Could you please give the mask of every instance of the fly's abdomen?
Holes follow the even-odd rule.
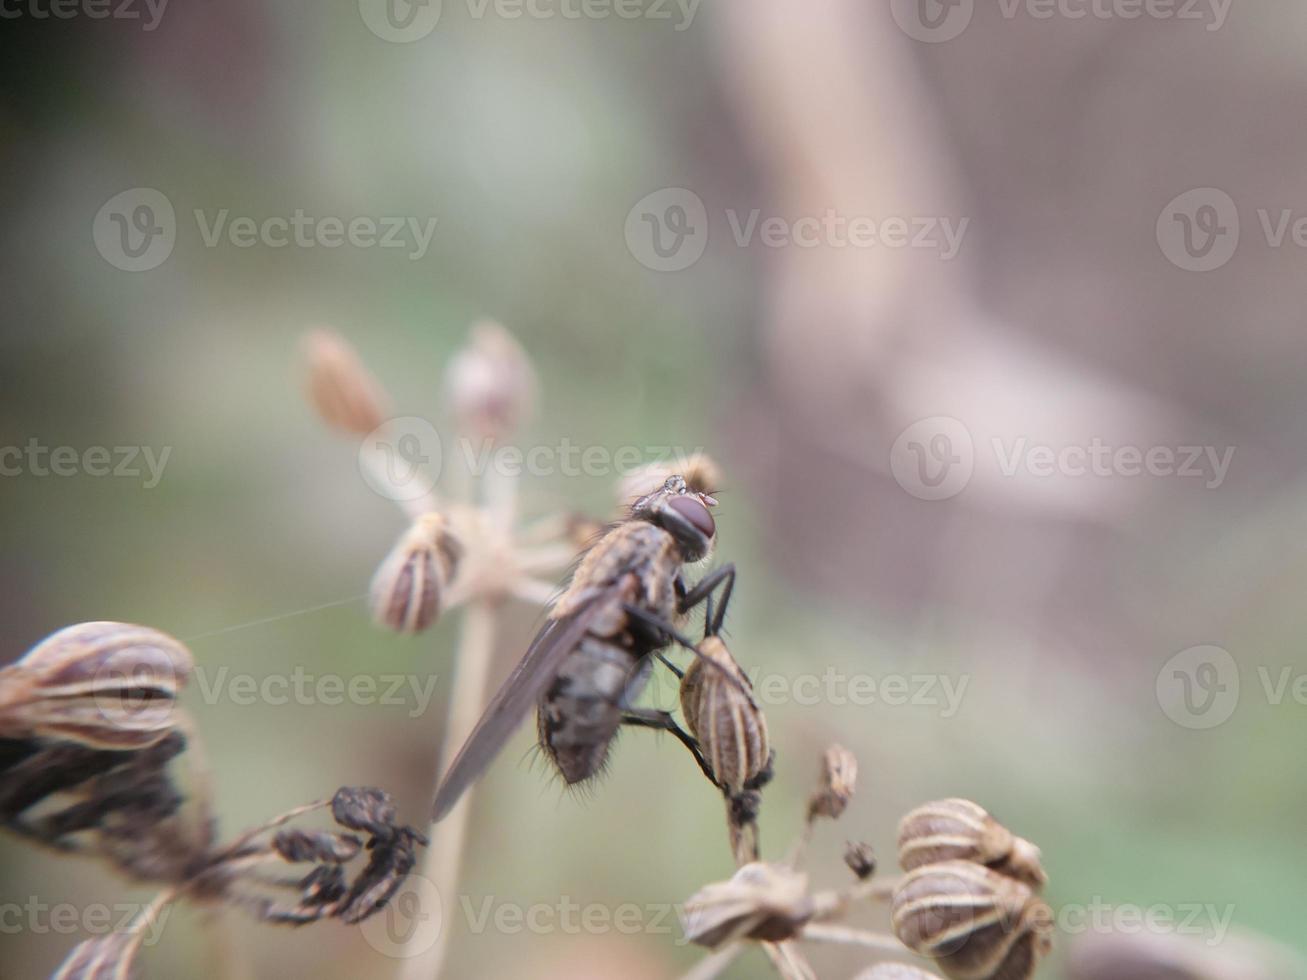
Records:
[[[585,637],[575,651],[569,655],[538,707],[538,735],[540,744],[569,785],[591,778],[602,769],[612,740],[621,722],[622,706],[637,694],[648,669],[624,647],[591,634]]]

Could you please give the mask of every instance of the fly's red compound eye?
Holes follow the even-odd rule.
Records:
[[[679,496],[670,500],[666,505],[707,538],[711,539],[715,534],[715,521],[705,505],[696,498],[687,496]]]

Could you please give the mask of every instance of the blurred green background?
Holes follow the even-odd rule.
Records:
[[[122,18],[6,19],[0,122],[4,325],[0,340],[0,445],[172,447],[162,480],[21,474],[0,478],[0,593],[7,662],[62,625],[101,618],[149,624],[185,640],[206,672],[437,676],[431,705],[247,705],[187,692],[209,753],[224,835],[349,783],[385,786],[418,825],[430,800],[457,622],[410,640],[372,628],[362,593],[404,520],[359,477],[353,444],[327,432],[304,401],[299,339],[324,324],[346,335],[408,413],[447,427],[439,380],[473,320],[493,316],[518,336],[541,376],[541,411],[519,444],[707,448],[724,467],[718,558],[741,566],[729,634],[738,658],[757,675],[941,675],[968,683],[955,715],[934,704],[769,704],[778,772],[762,811],[764,853],[778,859],[797,830],[823,747],[839,740],[860,758],[859,795],[838,826],[820,827],[809,860],[818,886],[843,883],[843,841],[867,839],[892,874],[896,820],[916,803],[952,794],[975,799],[1044,850],[1052,905],[1232,906],[1234,925],[1307,952],[1301,928],[1304,704],[1267,698],[1257,670],[1304,672],[1305,523],[1300,255],[1258,241],[1255,208],[1302,204],[1303,10],[1240,8],[1217,30],[1177,21],[1005,17],[982,8],[964,34],[942,45],[915,42],[878,5],[715,2],[680,20],[503,16],[447,0],[435,30],[405,44],[379,38],[354,2],[169,4],[153,30]],[[444,903],[452,976],[674,977],[701,956],[669,933],[475,933],[461,904],[670,904],[731,873],[720,800],[673,741],[626,733],[594,793],[571,796],[529,759],[527,725],[489,773],[476,800],[461,892]],[[1007,479],[981,467],[963,493],[945,501],[920,500],[890,472],[890,447],[908,422],[941,414],[962,419],[983,451],[989,433],[1050,442],[1236,446],[1229,478],[1215,489],[1177,478]],[[971,221],[959,259],[911,249],[737,245],[726,215],[950,216]],[[204,245],[194,213],[438,218],[429,252],[413,261],[404,249]],[[399,968],[342,925],[278,930],[237,918],[232,925],[253,976],[385,977]],[[1212,185],[1238,201],[1246,238],[1229,266],[1200,276],[1168,263],[1153,226],[1173,196]],[[1179,650],[1209,642],[1232,652],[1243,690],[1227,722],[1202,731],[1174,723],[1158,702],[1158,671]],[[157,268],[126,273],[98,251],[91,226],[104,203],[128,188],[157,188],[176,209],[176,247]],[[142,901],[105,869],[0,841],[4,904]],[[705,256],[684,271],[656,272],[624,229],[633,204],[661,188],[689,188],[707,205]],[[227,976],[203,943],[204,916],[183,907],[143,959],[148,977]],[[0,976],[47,976],[81,935],[9,927],[0,933]],[[525,512],[611,509],[615,474],[525,480]],[[540,614],[522,607],[506,614],[496,678],[524,651]],[[864,952],[812,947],[819,976],[851,977],[872,959]],[[727,976],[763,976],[764,960],[751,952]]]

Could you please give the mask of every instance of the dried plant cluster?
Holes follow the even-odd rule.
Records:
[[[684,934],[712,952],[689,976],[705,980],[754,945],[784,978],[814,977],[800,943],[839,943],[875,951],[893,961],[871,965],[866,977],[906,980],[934,975],[896,961],[920,956],[951,980],[1027,980],[1049,948],[1051,914],[1038,896],[1046,880],[1035,848],[968,801],[946,800],[920,807],[902,821],[899,844],[903,878],[881,883],[871,847],[851,842],[843,859],[853,878],[846,887],[813,892],[801,864],[818,822],[842,818],[857,788],[857,759],[838,744],[825,751],[800,836],[783,861],[762,861],[758,827],[764,788],[772,776],[775,738],[747,677],[722,636],[735,566],[725,565],[687,581],[717,541],[710,510],[722,474],[706,455],[648,466],[621,478],[610,522],[563,512],[521,520],[517,471],[449,472],[440,490],[432,473],[423,493],[387,492],[386,448],[404,434],[392,400],[349,344],[332,332],[316,331],[304,341],[309,399],[326,425],[355,442],[372,485],[401,505],[406,524],[373,575],[368,601],[376,624],[402,634],[422,633],[456,610],[462,620],[436,783],[441,786],[422,873],[445,897],[455,895],[469,812],[467,788],[521,720],[514,712],[537,705],[541,743],[569,783],[600,770],[619,724],[651,728],[675,734],[722,799],[735,876],[700,889],[685,905]],[[126,977],[145,929],[166,903],[180,899],[242,907],[268,923],[302,924],[329,917],[355,923],[386,905],[416,865],[424,835],[397,824],[394,802],[380,790],[343,788],[334,797],[283,814],[225,845],[217,845],[199,741],[177,699],[193,666],[185,646],[156,630],[113,623],[87,623],[57,633],[0,674],[0,822],[17,835],[60,850],[101,856],[132,878],[162,885],[160,896],[128,931],[78,945],[57,975],[70,978]],[[449,364],[444,390],[457,437],[500,447],[533,415],[538,384],[526,354],[502,326],[483,322]],[[499,695],[486,697],[500,614],[509,599],[550,608],[546,626]],[[447,937],[435,916],[414,921],[412,955],[398,958],[402,976],[429,980],[440,973]],[[633,699],[658,660],[680,679],[680,715],[636,706]],[[844,922],[857,908],[886,902],[894,935],[869,932]],[[289,823],[328,808],[337,828],[311,829]],[[702,637],[689,639],[684,625],[700,603],[704,609]],[[466,741],[478,755],[471,769],[451,752]],[[544,656],[551,665],[533,686],[521,680]],[[181,763],[188,763],[189,792],[176,782]],[[303,869],[290,878],[277,875],[289,865]]]
[[[716,951],[693,975],[710,977],[750,943],[759,944],[783,976],[812,976],[796,941],[848,942],[905,957],[918,953],[953,980],[1017,980],[1029,977],[1048,946],[1048,910],[1036,896],[1045,881],[1036,847],[1014,836],[973,803],[953,799],[921,808],[904,819],[900,854],[906,877],[884,885],[873,881],[875,860],[867,845],[849,845],[845,860],[855,879],[848,889],[811,893],[798,866],[817,820],[839,820],[854,792],[857,761],[847,750],[833,745],[822,758],[821,782],[809,801],[804,831],[785,863],[759,861],[758,821],[762,789],[770,777],[775,754],[767,722],[749,682],[720,634],[730,585],[717,601],[709,591],[701,641],[686,640],[679,621],[667,624],[663,639],[690,649],[691,659],[683,671],[655,652],[680,678],[681,728],[668,712],[631,712],[625,723],[673,732],[687,746],[705,777],[723,793],[729,844],[739,869],[731,880],[705,887],[686,904],[686,936]],[[494,486],[493,473],[471,483],[471,497],[448,502],[432,495],[408,532],[374,578],[373,601],[377,622],[405,632],[431,625],[431,607],[501,600],[510,595],[551,604],[564,623],[579,586],[586,593],[595,565],[619,565],[628,551],[593,545],[634,517],[660,492],[699,494],[708,504],[722,477],[714,461],[701,455],[669,465],[651,465],[620,480],[614,525],[561,514],[540,521],[555,534],[538,552],[525,543],[540,540],[496,521],[495,498],[516,500],[515,487]],[[519,346],[498,326],[480,325],[445,379],[461,437],[505,438],[531,411],[538,388]],[[376,405],[389,401],[341,339],[319,334],[309,339],[312,395],[325,422],[347,433],[362,434],[378,426]],[[889,901],[897,937],[872,934],[835,924],[863,898]],[[559,753],[554,734],[575,706],[540,694],[540,739],[551,758]],[[567,593],[558,585],[513,576],[556,571],[579,556],[585,557]],[[495,541],[503,570],[498,578],[462,579],[464,565],[484,565]],[[512,699],[511,679],[473,732],[470,746]],[[452,807],[456,831],[433,825],[433,837],[461,840],[466,804]],[[930,976],[914,967],[891,963],[877,967],[876,977]],[[414,978],[435,976],[441,966],[439,952],[407,973]],[[455,703],[473,721],[486,703],[484,686],[475,689],[475,704]],[[444,734],[446,752],[473,728],[452,723]],[[454,801],[468,780],[462,754],[454,763]],[[490,649],[461,647],[458,670],[465,673],[469,657],[488,658]],[[449,867],[431,867],[446,885],[454,881]],[[366,406],[349,422],[345,405]],[[569,759],[558,758],[564,777],[571,781]],[[457,596],[457,602],[433,601],[432,594]],[[438,819],[453,804],[437,799]],[[640,611],[626,604],[621,614],[629,619]],[[572,644],[588,634],[578,630],[566,638]],[[578,778],[587,777],[596,767],[580,766]],[[553,606],[549,586],[564,598]],[[534,645],[521,672],[538,656]],[[430,852],[433,863],[442,851],[438,843]]]
[[[369,788],[341,788],[332,799],[296,808],[222,846],[217,842],[198,737],[177,699],[194,665],[189,649],[173,638],[152,628],[112,622],[91,622],[68,627],[48,637],[15,663],[0,670],[0,825],[24,838],[59,851],[103,858],[132,880],[162,886],[160,894],[126,930],[78,944],[54,976],[68,980],[106,980],[131,976],[144,932],[167,904],[180,899],[245,908],[263,921],[296,925],[332,917],[355,923],[383,908],[413,866],[422,835],[396,823],[395,805],[386,792]],[[328,806],[342,832],[284,828],[287,822]],[[190,792],[177,783],[179,763],[189,762]]]

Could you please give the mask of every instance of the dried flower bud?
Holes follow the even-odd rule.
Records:
[[[457,571],[461,550],[444,517],[435,512],[420,516],[400,539],[377,570],[371,583],[371,605],[374,621],[401,633],[418,633],[430,627],[439,616],[447,588]]]
[[[968,861],[944,861],[920,867],[906,874],[894,891],[891,920],[895,934],[911,950],[934,960],[941,971],[954,980],[1028,980],[1051,947],[1052,912],[1026,884]]]
[[[947,799],[926,804],[907,814],[899,824],[899,856],[901,865],[906,872],[930,863],[948,860],[964,860],[984,865],[1023,882],[1038,890],[1046,883],[1047,877],[1040,863],[1040,850],[1029,842],[1014,835],[977,804],[963,799]]]
[[[391,414],[385,392],[363,364],[353,347],[337,334],[328,330],[315,330],[305,336],[303,344],[304,354],[308,367],[308,392],[311,403],[326,424],[342,432],[359,435],[366,435],[382,425]]]
[[[831,744],[823,755],[820,788],[809,798],[809,819],[819,816],[837,819],[841,816],[855,792],[857,772],[857,759],[849,750],[837,744]]]
[[[353,835],[306,831],[292,828],[279,831],[273,838],[272,848],[289,862],[321,861],[339,864],[350,860],[360,851],[361,841]]]
[[[860,880],[868,878],[875,872],[876,862],[873,850],[870,845],[860,842],[847,842],[844,858],[846,864]]]
[[[179,725],[174,712],[176,699],[193,668],[193,660],[187,648],[170,636],[151,628],[113,622],[90,622],[68,627],[50,635],[18,661],[0,672],[0,736],[13,738],[36,737],[67,740],[106,750],[135,750],[157,743]]]
[[[500,439],[519,428],[534,412],[537,384],[535,374],[527,354],[513,336],[503,326],[491,321],[483,321],[473,326],[469,343],[452,358],[446,373],[446,394],[461,431],[485,438]]]
[[[794,937],[813,916],[815,908],[807,893],[807,876],[788,867],[767,863],[755,862],[743,865],[729,881],[710,884],[701,889],[687,900],[681,912],[683,930],[688,940],[710,948],[715,948],[739,937],[777,942]]]
[[[718,786],[731,797],[756,787],[760,776],[765,772],[771,757],[766,721],[761,709],[751,696],[752,686],[719,636],[708,636],[699,644],[700,658],[696,658],[688,667],[681,681],[680,701],[687,726],[696,739]]]
[[[679,475],[685,479],[687,487],[692,493],[714,494],[721,486],[722,478],[720,468],[706,453],[695,452],[668,460],[651,462],[638,467],[623,476],[618,484],[617,495],[619,506],[626,507],[636,500],[660,489],[669,477]]]

